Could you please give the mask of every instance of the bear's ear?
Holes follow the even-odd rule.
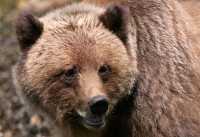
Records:
[[[102,15],[100,15],[100,21],[102,21],[105,27],[111,31],[115,34],[125,43],[127,42],[127,31],[128,23],[130,16],[129,8],[124,6],[116,5],[112,5],[108,7]]]
[[[18,40],[22,51],[26,49],[28,49],[35,43],[42,33],[43,31],[43,24],[29,12],[27,11],[23,11],[25,12],[21,12],[16,21],[16,30],[17,38]]]

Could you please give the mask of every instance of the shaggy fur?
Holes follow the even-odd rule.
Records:
[[[138,67],[140,80],[139,85],[139,95],[136,100],[136,111],[134,111],[132,116],[133,128],[133,137],[140,137],[198,137],[200,134],[200,88],[200,49],[199,44],[191,31],[194,26],[190,21],[187,14],[175,0],[141,0],[139,1],[130,1],[125,5],[130,5],[130,9],[134,19],[135,19],[137,32],[137,47]]]
[[[198,137],[200,134],[200,98],[199,94],[200,90],[200,48],[198,42],[191,31],[193,26],[187,14],[177,2],[173,0],[131,0],[121,2],[120,6],[113,6],[105,8],[82,4],[68,7],[54,11],[39,19],[43,24],[43,32],[35,44],[31,46],[29,52],[24,52],[22,57],[18,64],[16,73],[19,84],[22,88],[23,94],[31,98],[35,97],[40,107],[51,115],[48,115],[51,120],[55,120],[62,133],[62,137],[170,137]],[[74,107],[84,109],[86,102],[86,98],[98,94],[107,95],[112,104],[107,117],[107,125],[104,129],[95,131],[87,129],[77,124],[76,116],[72,115]],[[71,68],[71,64],[78,64],[83,67],[83,71],[80,76],[80,80],[74,83],[74,88],[66,88],[60,77],[65,69]],[[103,83],[95,73],[100,64],[105,62],[108,63],[115,68],[110,80],[107,84]],[[124,12],[128,13],[128,9],[130,10],[129,19]],[[115,25],[117,15],[120,16]],[[92,85],[94,90],[90,90]],[[135,81],[137,74],[137,83]]]
[[[87,137],[102,136],[115,136],[116,132],[111,133],[110,129],[114,128],[118,129],[119,128],[114,121],[117,119],[121,121],[120,129],[123,129],[125,134],[130,127],[128,119],[125,120],[126,117],[131,117],[130,113],[133,108],[133,96],[131,90],[134,87],[137,75],[136,58],[136,54],[133,49],[134,46],[129,45],[128,35],[124,36],[131,25],[128,21],[126,11],[122,6],[113,6],[107,9],[99,8],[91,5],[83,4],[75,4],[52,12],[36,21],[43,25],[43,31],[41,35],[37,35],[38,38],[35,42],[34,37],[29,37],[30,41],[34,40],[34,44],[30,45],[27,51],[22,50],[22,56],[16,67],[16,80],[20,86],[22,91],[20,94],[26,98],[31,104],[45,113],[49,116],[50,121],[54,121],[57,126],[63,137]],[[102,95],[107,97],[110,103],[108,112],[106,115],[106,125],[103,129],[93,130],[85,128],[81,124],[80,117],[75,113],[84,117],[86,110],[87,112],[89,98]],[[76,66],[79,73],[77,77],[70,86],[65,82],[65,72],[73,67]],[[112,72],[105,82],[98,74],[98,69],[104,64],[109,65],[112,71]],[[35,20],[28,21],[29,16],[25,16],[22,14],[20,18],[24,18],[28,20],[26,23],[35,25],[37,24]],[[18,36],[24,35],[23,29],[23,23],[22,26],[18,25],[17,24]],[[115,23],[117,17],[119,17],[121,21]],[[27,29],[30,30],[34,27],[28,25]],[[114,14],[113,18],[106,18]],[[107,24],[111,24],[115,25],[114,27]],[[123,136],[124,134],[119,135]]]

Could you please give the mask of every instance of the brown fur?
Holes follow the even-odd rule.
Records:
[[[63,128],[63,136],[81,137],[94,136],[99,132],[99,136],[107,135],[109,133],[108,128],[113,127],[108,122],[107,127],[101,130],[104,131],[93,131],[80,126],[75,111],[86,111],[88,107],[88,102],[92,97],[102,95],[106,96],[109,99],[110,105],[108,114],[107,119],[111,119],[111,114],[115,113],[118,102],[129,94],[136,78],[137,69],[136,64],[136,55],[132,48],[129,47],[127,39],[120,39],[121,35],[120,34],[127,30],[128,25],[124,17],[122,17],[120,22],[118,22],[116,27],[120,27],[120,32],[115,28],[105,25],[105,24],[117,19],[115,17],[124,16],[122,8],[113,7],[109,13],[105,12],[105,9],[83,4],[74,5],[52,12],[41,18],[39,22],[43,25],[43,31],[42,35],[37,35],[38,39],[36,42],[33,37],[29,37],[22,31],[24,24],[33,24],[34,27],[36,21],[22,23],[18,22],[17,28],[17,32],[18,37],[27,36],[31,41],[34,40],[34,44],[29,46],[29,50],[22,50],[22,57],[18,63],[16,72],[17,74],[17,80],[22,89],[22,94],[25,95],[28,100],[43,111],[47,112],[51,121],[55,121],[59,128]],[[80,72],[78,77],[70,86],[66,85],[63,73],[74,65],[78,66]],[[98,74],[98,69],[105,64],[111,65],[112,72],[107,81],[104,83]],[[113,20],[109,20],[103,17],[113,13],[117,10],[119,10]],[[32,30],[32,26],[28,25],[27,30]],[[26,16],[21,17],[26,19],[30,17],[30,15]],[[20,44],[25,39],[19,39]]]
[[[103,23],[96,18],[106,11],[103,9],[84,5],[81,14],[73,8],[65,10],[62,9],[51,13],[40,19],[44,24],[44,31],[37,43],[32,47],[18,65],[18,75],[21,79],[19,81],[27,95],[33,97],[35,94],[39,99],[39,104],[52,114],[52,119],[57,118],[58,122],[63,124],[65,137],[117,137],[196,137],[200,136],[200,98],[199,94],[200,90],[200,48],[193,34],[191,27],[193,27],[187,14],[177,2],[173,0],[134,0],[127,2],[122,2],[121,4],[129,7],[131,15],[127,24],[127,43],[121,42],[120,37]],[[66,114],[73,111],[69,110],[81,106],[83,109],[88,96],[95,94],[105,94],[114,102],[112,112],[109,116],[106,128],[101,131],[93,131],[87,130],[81,126],[69,122]],[[79,82],[74,84],[76,85],[74,89],[69,89],[64,86],[59,78],[60,68],[64,69],[70,67],[71,62],[83,66],[84,71]],[[95,72],[91,67],[97,68],[104,61],[108,62],[115,66],[116,71],[107,85],[102,84]],[[130,89],[130,84],[134,85],[133,93],[139,93],[136,99],[124,92],[124,88]],[[139,70],[138,87],[133,82],[136,76],[137,70]],[[134,79],[129,79],[131,75]],[[89,90],[92,86],[94,90]],[[118,93],[114,92],[117,88]]]
[[[199,15],[200,11],[200,2],[197,0],[179,0],[188,13],[191,15],[192,19],[197,27],[198,28],[196,28],[192,31],[196,32],[198,37],[200,38],[200,13]]]
[[[200,126],[200,102],[199,104],[200,96],[199,97],[200,89],[200,48],[191,31],[191,27],[195,26],[190,23],[185,12],[175,0],[148,0],[150,1],[141,0],[139,1],[131,1],[127,4],[131,6],[131,10],[132,14],[135,19],[137,28],[138,66],[140,78],[139,91],[140,94],[136,100],[137,108],[132,117],[133,119],[134,127],[133,134],[137,137],[175,137],[173,136],[182,137],[198,137],[200,134],[199,124]]]

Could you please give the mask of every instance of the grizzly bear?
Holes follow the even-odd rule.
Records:
[[[48,117],[49,121],[54,122],[62,137],[200,137],[200,47],[192,32],[193,26],[187,14],[175,0],[131,0],[119,2],[108,7],[82,3],[70,5],[60,9],[53,11],[38,19],[26,11],[19,16],[16,25],[17,36],[22,53],[14,72],[16,84],[20,87],[20,94],[36,109],[43,112]]]

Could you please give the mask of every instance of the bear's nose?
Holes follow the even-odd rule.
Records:
[[[92,98],[89,103],[89,107],[92,114],[97,115],[103,115],[107,112],[109,103],[108,102],[107,98],[104,96],[96,96]]]

